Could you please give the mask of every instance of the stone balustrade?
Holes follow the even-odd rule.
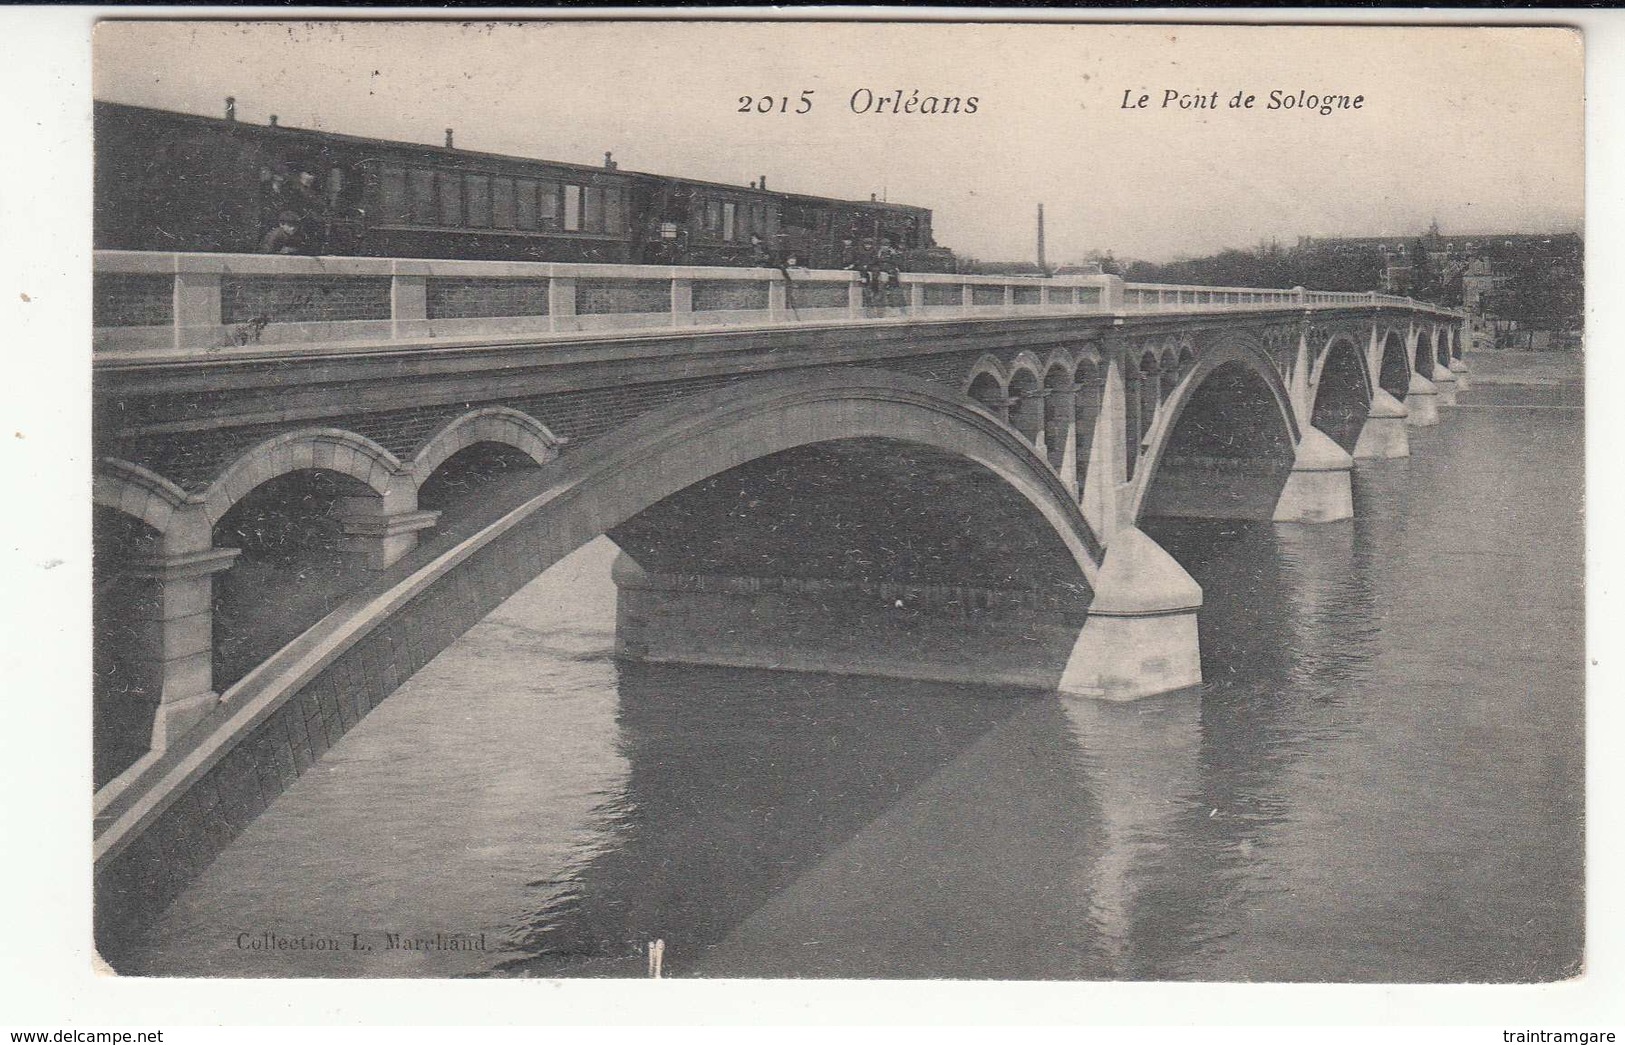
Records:
[[[97,251],[93,287],[94,347],[98,359],[235,356],[342,345],[345,350],[386,345],[476,343],[639,331],[1047,315],[1331,308],[1380,304],[1441,311],[1403,297],[1363,293],[1127,283],[1113,275],[1038,277],[905,272],[884,302],[866,298],[857,272],[792,269],[790,281],[777,269],[568,264],[522,262]]]

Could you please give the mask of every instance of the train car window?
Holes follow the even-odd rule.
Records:
[[[735,239],[737,231],[736,224],[737,205],[731,202],[723,204],[722,229],[722,240],[731,241]]]
[[[492,223],[495,227],[507,229],[514,228],[516,224],[516,213],[515,184],[513,179],[505,178],[493,178],[491,182]]]
[[[587,231],[596,232],[602,232],[604,228],[604,194],[601,188],[594,186],[587,186],[584,193],[585,211],[583,226]]]
[[[557,229],[560,225],[562,186],[555,182],[545,181],[538,184],[538,224],[541,229]]]
[[[623,192],[618,186],[604,189],[605,221],[605,230],[618,235],[626,233],[626,221],[623,205]]]
[[[437,210],[435,188],[435,176],[433,170],[418,168],[412,168],[409,177],[410,186],[411,220],[414,224],[428,225],[437,224]]]
[[[517,228],[524,230],[535,230],[538,226],[538,217],[537,198],[538,186],[536,182],[530,179],[515,179],[515,215]],[[542,189],[547,190],[545,184]]]
[[[722,211],[720,202],[715,200],[706,200],[704,207],[704,229],[708,234],[717,235],[721,229],[722,221]]]
[[[466,223],[472,227],[491,227],[491,216],[490,180],[487,176],[470,174],[464,176],[464,185],[466,196]]]
[[[439,194],[439,207],[440,223],[447,226],[457,226],[462,224],[462,211],[461,207],[462,183],[460,175],[456,172],[440,172],[437,178]]]
[[[408,220],[407,189],[407,173],[402,167],[386,166],[381,169],[379,175],[379,220],[385,223],[401,223]]]
[[[566,184],[564,188],[564,204],[563,227],[566,231],[580,231],[582,227],[582,191],[580,185]]]
[[[344,172],[342,168],[335,166],[330,168],[325,186],[328,197],[329,207],[337,208],[343,192],[345,181]]]

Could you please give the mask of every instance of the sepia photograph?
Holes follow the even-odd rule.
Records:
[[[104,18],[94,26],[89,300],[90,678],[62,685],[89,703],[88,852],[96,968],[118,978],[572,978],[1552,984],[1586,975],[1586,36],[1567,26],[1097,24],[855,18],[409,21],[373,11],[366,19]]]

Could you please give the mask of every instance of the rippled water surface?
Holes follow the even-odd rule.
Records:
[[[1553,979],[1578,969],[1583,927],[1582,417],[1577,383],[1497,384],[1493,359],[1441,428],[1412,431],[1412,459],[1358,465],[1355,523],[1317,527],[1181,522],[1146,526],[1204,585],[1202,689],[1116,705],[989,688],[746,670],[628,665],[613,660],[612,546],[601,538],[528,587],[375,710],[247,830],[160,919],[129,971],[156,974],[275,976],[646,975],[645,943],[664,939],[667,976],[971,977],[1454,981]],[[435,935],[485,949],[435,949]],[[389,933],[432,946],[390,948]]]

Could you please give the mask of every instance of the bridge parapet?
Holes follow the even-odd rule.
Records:
[[[1109,275],[1040,277],[904,272],[888,295],[866,292],[860,272],[791,270],[791,278],[773,268],[684,267],[371,258],[97,251],[93,287],[95,354],[101,359],[225,356],[311,349],[325,344],[355,348],[428,343],[446,345],[661,330],[803,326],[1063,315],[1113,315],[1375,307],[1440,311],[1407,298],[1367,293],[1128,283]]]

